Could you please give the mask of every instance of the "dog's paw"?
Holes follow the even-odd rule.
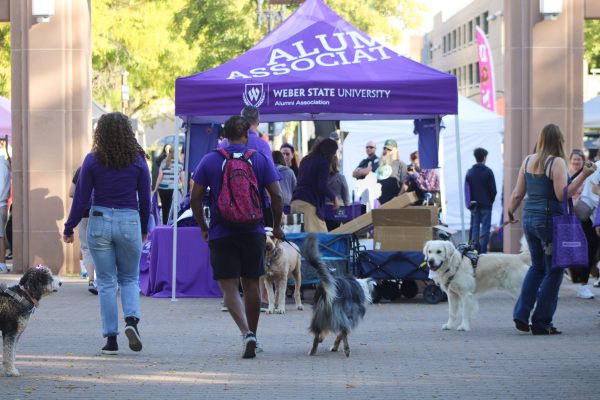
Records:
[[[303,305],[301,304],[299,305],[297,305],[297,310],[303,310]]]
[[[331,352],[338,352],[338,347],[334,345],[334,347],[333,345],[330,349]]]
[[[470,331],[470,326],[466,324],[462,324],[458,326],[457,331]]]
[[[20,375],[19,371],[15,368],[14,369],[5,371],[5,375],[9,377],[16,377],[20,376]]]
[[[272,308],[268,308],[266,312],[266,314],[272,314],[274,313],[274,309]]]
[[[285,314],[285,309],[275,309],[274,312],[276,314]]]
[[[441,329],[444,330],[448,330],[452,329],[452,328],[451,324],[447,323],[443,325],[442,325]]]

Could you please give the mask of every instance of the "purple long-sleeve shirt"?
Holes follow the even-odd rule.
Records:
[[[69,217],[65,224],[64,235],[72,235],[74,227],[78,225],[86,208],[88,207],[92,192],[94,190],[94,196],[92,200],[92,206],[99,206],[118,209],[128,209],[139,210],[142,233],[146,235],[150,209],[150,176],[148,166],[145,160],[141,155],[129,166],[119,169],[110,168],[100,163],[93,153],[89,153],[84,159],[74,195]]]
[[[307,202],[316,207],[316,213],[319,218],[324,220],[325,216],[325,199],[328,198],[333,202],[335,199],[335,194],[327,185],[329,174],[329,169],[330,163],[326,158],[316,155],[314,156],[308,156],[303,159],[300,165],[296,187],[292,196],[292,200],[301,200]]]

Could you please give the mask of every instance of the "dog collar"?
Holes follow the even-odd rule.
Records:
[[[39,301],[34,298],[29,293],[22,285],[19,285],[19,287],[23,292],[29,301],[36,307],[40,306],[39,305]]]
[[[33,313],[38,305],[38,301],[32,298],[26,290],[21,286],[16,286],[27,295],[25,296],[21,295],[11,288],[1,285],[0,286],[0,293],[4,293],[9,296],[13,298],[16,302],[23,306],[28,313]]]

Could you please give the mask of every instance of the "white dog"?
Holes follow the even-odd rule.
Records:
[[[295,244],[287,242],[283,242],[270,236],[266,236],[266,243],[265,271],[264,282],[267,290],[269,303],[267,311],[268,314],[285,314],[285,299],[288,277],[292,278],[295,284],[294,293],[295,305],[298,310],[303,310],[300,291],[301,281],[301,258],[299,250]],[[275,293],[272,286],[275,285]]]
[[[455,328],[460,331],[470,331],[470,322],[478,308],[477,295],[493,289],[503,289],[508,291],[516,297],[520,294],[522,283],[531,261],[529,250],[522,239],[522,251],[519,255],[509,254],[486,254],[480,255],[475,268],[469,258],[461,254],[451,242],[447,241],[432,240],[426,243],[423,251],[426,262],[431,271],[435,271],[433,278],[448,296],[449,314],[448,322],[441,327],[446,330]]]

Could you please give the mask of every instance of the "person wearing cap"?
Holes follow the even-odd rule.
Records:
[[[401,185],[407,173],[407,165],[400,160],[396,141],[392,139],[387,139],[384,143],[383,153],[380,159],[379,166],[376,172],[378,182],[381,186],[381,195],[378,200],[380,204],[383,204],[395,197],[400,193]]]
[[[335,194],[327,184],[330,170],[330,166],[338,148],[337,143],[328,137],[317,142],[313,147],[308,155],[304,157],[300,165],[297,183],[292,196],[291,209],[292,213],[304,213],[305,232],[328,232],[325,220],[325,203],[327,198],[332,201],[334,210],[340,206]]]
[[[357,179],[363,179],[371,172],[376,171],[379,165],[379,159],[376,154],[376,145],[374,141],[370,140],[366,144],[366,148],[367,158],[363,159],[359,164],[355,170],[353,171],[352,176]]]

